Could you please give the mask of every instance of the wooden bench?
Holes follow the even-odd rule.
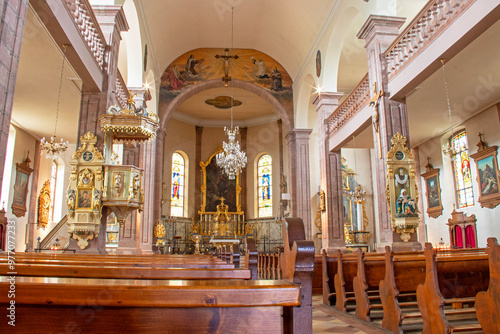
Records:
[[[481,326],[475,318],[475,309],[451,309],[445,310],[445,304],[455,306],[469,305],[474,303],[476,294],[487,289],[489,282],[488,254],[482,252],[453,254],[437,254],[430,243],[426,243],[424,254],[426,263],[425,282],[417,287],[417,301],[423,321],[423,333],[449,333],[481,330]]]
[[[234,279],[203,280],[199,279],[187,280],[143,279],[139,280],[121,279],[26,277],[16,276],[16,329],[25,332],[34,328],[43,328],[46,332],[75,331],[82,333],[114,333],[118,332],[141,333],[153,331],[179,333],[205,332],[230,333],[312,333],[312,311],[311,288],[314,252],[313,242],[299,239],[306,237],[301,219],[288,219],[283,225],[284,240],[287,244],[283,258],[284,274],[288,281],[273,280],[265,281]],[[76,261],[61,260],[59,266],[53,258],[51,265],[42,261],[41,266],[60,267],[67,272]],[[4,275],[0,280],[0,292],[7,296],[10,283]],[[89,267],[89,272],[93,270],[109,271],[111,267],[102,263],[101,267],[95,264]],[[119,271],[130,266],[129,262],[114,261]],[[4,321],[0,326],[0,332],[7,332],[11,329]],[[249,265],[253,260],[255,251],[247,250]],[[166,270],[159,261],[150,268]],[[0,300],[0,307],[8,307],[7,297]],[[239,271],[253,274],[252,270],[234,269]],[[147,267],[145,263],[140,263],[139,269]]]
[[[488,238],[487,242],[489,247],[485,250],[488,254],[489,268],[490,279],[488,289],[485,291],[477,293],[476,298],[475,306],[478,320],[485,334],[489,334],[500,333],[500,247],[496,238]]]
[[[16,279],[16,325],[15,330],[19,332],[32,332],[36,329],[56,333],[68,331],[75,333],[156,333],[280,333],[284,332],[307,333],[293,330],[295,318],[291,309],[301,305],[301,286],[287,281],[272,281],[232,280],[228,281],[214,280],[181,281],[149,280],[118,280],[20,277]],[[9,285],[6,277],[0,277],[0,294],[7,296]],[[9,333],[14,329],[3,320],[0,324],[0,332]],[[4,296],[0,303],[0,307],[7,307]],[[289,327],[294,331],[286,331]]]

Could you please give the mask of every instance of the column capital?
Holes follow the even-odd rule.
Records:
[[[106,26],[113,26],[120,32],[129,30],[129,28],[123,8],[123,6],[119,5],[93,5],[92,9],[101,27]],[[105,34],[105,39],[111,38]],[[107,44],[111,44],[111,41],[107,40]]]
[[[152,97],[149,89],[143,87],[137,88],[132,87],[128,87],[129,92],[134,95],[135,94],[134,98],[132,99],[136,102],[137,106],[137,107],[142,106],[145,108],[147,107],[147,101],[151,101]]]
[[[313,129],[292,129],[294,130],[290,131],[286,134],[286,138],[290,140],[293,139],[309,139],[309,135],[311,134],[312,130]]]
[[[389,16],[375,15],[370,15],[356,36],[360,39],[364,39],[367,46],[376,36],[388,36],[392,39],[399,35],[399,29],[404,23],[407,19],[400,17]]]
[[[313,99],[312,104],[316,105],[318,111],[323,105],[334,106],[338,106],[340,100],[344,94],[345,93],[339,92],[321,92],[320,94],[316,95]]]

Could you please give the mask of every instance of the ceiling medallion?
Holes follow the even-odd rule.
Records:
[[[234,107],[242,105],[242,101],[236,100],[233,98],[229,96],[218,96],[214,98],[206,100],[205,103],[213,106],[219,109],[228,109],[232,106]]]

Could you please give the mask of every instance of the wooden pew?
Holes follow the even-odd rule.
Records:
[[[282,225],[282,231],[284,246],[284,251],[281,255],[282,274],[284,279],[293,281],[295,283],[300,284],[302,297],[300,306],[285,309],[283,314],[285,318],[291,318],[291,321],[285,324],[285,333],[291,333],[312,334],[312,278],[314,267],[314,242],[306,239],[304,225],[301,218],[286,218]]]
[[[477,293],[487,289],[489,282],[489,271],[487,254],[481,253],[444,254],[438,257],[435,251],[430,243],[426,243],[425,251],[426,271],[425,282],[417,287],[417,301],[423,321],[423,333],[448,333],[481,330],[481,326],[470,318],[470,314],[475,315],[475,309],[445,310],[444,304],[472,304]]]
[[[477,292],[475,305],[477,317],[485,334],[495,334],[500,333],[500,247],[496,238],[488,238],[488,247],[486,251],[488,254],[490,279],[487,291]]]
[[[323,304],[330,306],[331,305],[336,305],[336,299],[334,281],[332,278],[336,276],[338,265],[336,256],[328,256],[327,252],[323,248],[322,255],[322,286]]]
[[[251,279],[255,280],[258,279],[258,257],[259,255],[257,251],[255,240],[253,237],[247,237],[245,240],[245,258],[244,262],[245,264],[245,268],[249,269],[251,272]]]
[[[235,333],[245,332],[252,333],[312,333],[312,318],[311,287],[314,251],[314,243],[297,239],[304,238],[303,221],[295,219],[284,225],[284,239],[291,247],[286,247],[282,263],[289,281],[215,280],[148,280],[73,278],[26,277],[17,276],[16,281],[16,326],[19,331],[27,331],[39,327],[49,332],[74,330],[80,333],[114,333],[119,332],[140,333],[152,331],[184,333],[200,332]],[[0,292],[5,292],[0,299],[0,307],[8,306],[7,294],[10,284],[6,276],[0,277]],[[11,328],[5,322],[0,325],[1,333]],[[130,264],[125,261],[117,268],[124,269]],[[65,258],[61,267],[70,268]],[[246,251],[250,260],[255,251]],[[95,264],[88,269],[92,270],[100,268]],[[140,268],[146,267],[146,263],[142,263]],[[155,268],[162,267],[156,262]],[[301,227],[302,233],[296,232]]]
[[[16,332],[35,332],[39,330],[49,333],[71,332],[76,333],[198,333],[308,333],[295,329],[293,308],[301,307],[301,286],[285,281],[258,281],[246,280],[216,281],[212,280],[182,281],[118,280],[19,277],[16,281],[15,328]],[[7,296],[9,284],[6,277],[0,277],[0,307],[7,307]],[[0,333],[10,333],[13,328],[4,321],[0,321]],[[286,332],[285,328],[293,328]]]

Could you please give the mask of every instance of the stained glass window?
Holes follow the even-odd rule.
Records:
[[[464,131],[452,137],[451,142],[452,147],[454,150],[453,161],[458,202],[458,207],[462,208],[475,205],[474,204],[472,185],[472,181],[469,156],[468,153],[468,144],[466,132]]]
[[[258,161],[258,217],[272,217],[272,159],[270,155],[263,155]]]
[[[184,215],[184,191],[185,177],[184,179],[185,171],[185,163],[184,159],[182,155],[178,153],[174,153],[172,157],[172,174],[171,191],[171,209],[170,216],[183,217]]]

